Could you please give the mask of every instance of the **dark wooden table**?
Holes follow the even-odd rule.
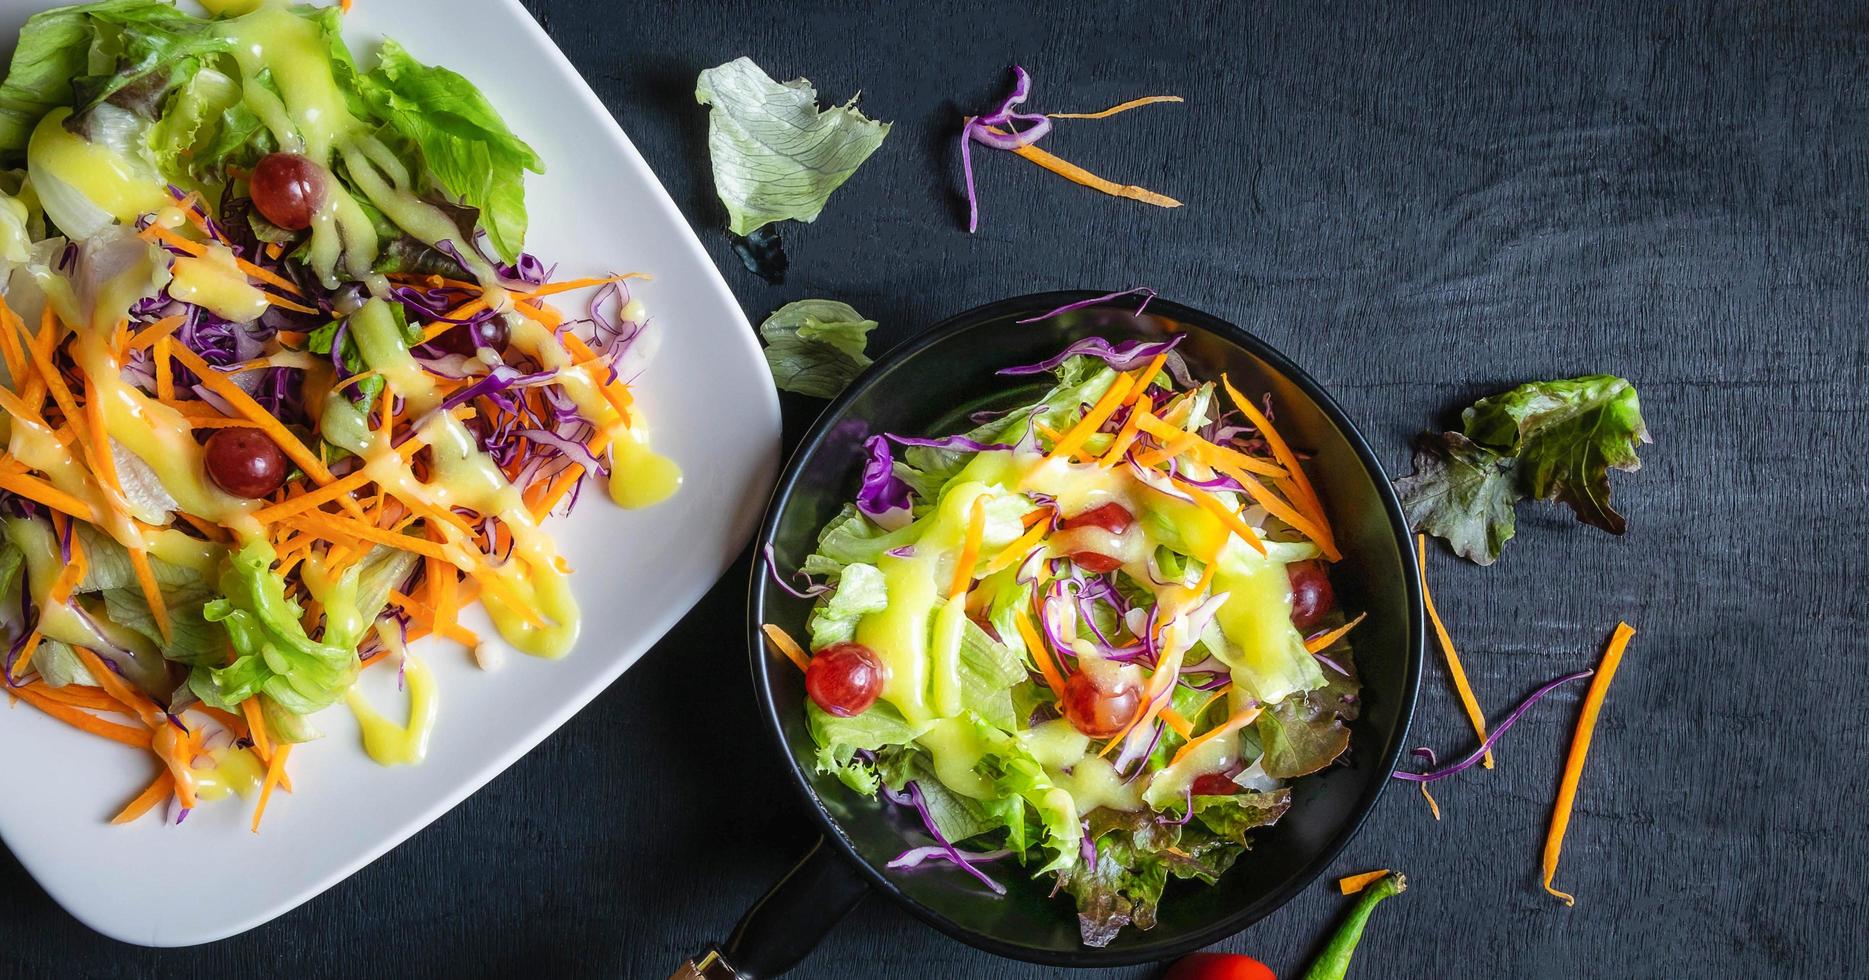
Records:
[[[1613,539],[1546,507],[1528,508],[1502,563],[1482,570],[1435,550],[1429,572],[1481,700],[1496,716],[1539,680],[1593,663],[1618,617],[1640,630],[1604,713],[1564,855],[1570,910],[1537,888],[1538,853],[1579,693],[1571,689],[1530,714],[1499,749],[1499,768],[1441,783],[1438,824],[1412,789],[1397,783],[1336,869],[1405,868],[1413,888],[1377,914],[1355,977],[1723,977],[1848,975],[1869,951],[1855,911],[1866,871],[1864,580],[1869,303],[1869,14],[1804,5],[1635,3],[1242,5],[926,2],[866,7],[808,3],[624,5],[595,0],[528,0],[658,171],[755,320],[796,297],[842,298],[881,322],[879,351],[957,310],[1030,289],[1146,285],[1257,330],[1333,389],[1392,467],[1404,470],[1410,436],[1457,405],[1527,379],[1613,371],[1637,382],[1655,439],[1641,472],[1614,481],[1631,532]],[[719,936],[812,838],[798,802],[760,743],[743,661],[744,561],[640,665],[520,764],[408,843],[306,906],[250,934],[200,949],[150,952],[97,938],[66,916],[0,851],[0,972],[21,976],[663,976],[682,955]],[[776,288],[745,273],[727,250],[706,166],[704,112],[691,99],[696,71],[746,53],[781,79],[804,74],[838,102],[861,89],[864,109],[897,127],[816,224],[787,232],[792,275]],[[1015,59],[1034,72],[1037,108],[1081,111],[1152,92],[1185,95],[1189,104],[1060,127],[1048,146],[1091,170],[1182,198],[1171,212],[1091,194],[1006,155],[981,155],[982,229],[971,237],[958,227],[956,122],[1001,92]],[[882,901],[869,901],[797,973],[824,978],[1045,976],[951,942]],[[1344,903],[1325,882],[1227,944],[1294,974]],[[1472,741],[1439,667],[1424,684],[1415,739],[1447,754]],[[819,405],[787,399],[787,435],[798,436]]]

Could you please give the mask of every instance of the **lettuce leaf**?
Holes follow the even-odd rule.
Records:
[[[227,710],[237,710],[238,704],[257,693],[264,693],[282,708],[294,714],[309,714],[333,703],[349,688],[360,666],[353,648],[310,640],[300,624],[302,609],[285,596],[283,580],[271,571],[274,554],[266,544],[256,542],[232,556],[219,584],[224,596],[205,604],[204,619],[223,624],[236,654],[234,662],[224,667],[196,666],[190,685],[204,703]]]
[[[1275,824],[1291,807],[1291,789],[1283,787],[1265,792],[1246,792],[1216,796],[1197,796],[1193,798],[1194,819],[1214,833],[1244,847],[1249,845],[1246,834],[1249,830]]]
[[[1088,832],[1097,847],[1095,864],[1080,864],[1058,875],[1061,888],[1074,897],[1079,913],[1080,935],[1086,946],[1106,947],[1126,925],[1146,931],[1154,927],[1160,897],[1170,877],[1213,884],[1243,852],[1243,846],[1197,827],[1157,822],[1150,811],[1128,813],[1099,808],[1088,816]]]
[[[544,173],[544,163],[531,146],[513,134],[493,107],[469,80],[446,68],[420,64],[397,43],[386,39],[380,48],[378,67],[357,79],[357,88],[373,114],[415,145],[434,180],[457,201],[479,211],[479,223],[496,253],[507,263],[515,262],[524,244],[528,221],[524,197],[524,172]],[[337,65],[343,75],[348,58]]]
[[[709,148],[717,193],[729,213],[729,230],[742,237],[771,222],[789,219],[811,222],[820,214],[828,199],[882,143],[891,124],[870,120],[854,108],[855,98],[842,106],[820,111],[814,87],[803,78],[780,84],[746,57],[700,72],[696,89],[696,101],[709,107]]]
[[[874,565],[855,563],[844,568],[836,590],[815,606],[808,622],[811,649],[820,650],[827,646],[852,639],[857,623],[865,615],[880,611],[887,606],[887,592],[883,575]]]
[[[766,344],[765,355],[776,384],[780,389],[819,398],[834,398],[872,362],[865,352],[868,333],[878,325],[845,303],[817,298],[790,302],[773,313],[759,327]]]
[[[223,663],[226,632],[205,618],[204,607],[214,596],[204,585],[162,591],[170,623],[170,639],[165,642],[141,589],[136,587],[110,588],[101,593],[109,620],[142,635],[158,648],[166,659],[191,666]]]
[[[859,512],[855,506],[849,503],[820,531],[817,550],[800,565],[805,574],[837,580],[848,565],[854,563],[874,564],[889,550],[912,543],[919,532],[913,525],[886,532]]]
[[[1491,564],[1514,533],[1514,506],[1522,499],[1549,499],[1568,504],[1582,522],[1619,535],[1626,530],[1626,520],[1610,506],[1609,470],[1636,471],[1640,466],[1636,446],[1650,441],[1635,388],[1627,380],[1606,374],[1528,384],[1476,402],[1462,413],[1462,431],[1426,435],[1415,450],[1415,473],[1396,482],[1409,518],[1417,530],[1443,538],[1458,553],[1480,564]]]

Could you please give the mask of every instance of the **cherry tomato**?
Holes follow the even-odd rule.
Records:
[[[1091,551],[1077,551],[1070,554],[1071,560],[1085,571],[1095,574],[1105,574],[1122,567],[1121,560],[1110,556]]]
[[[256,429],[244,426],[216,429],[205,444],[205,467],[210,478],[225,491],[233,495],[253,499],[262,498],[280,487],[284,482],[289,468],[286,456],[270,438]]]
[[[255,206],[268,221],[287,230],[302,230],[310,227],[314,215],[323,202],[325,194],[325,177],[322,168],[306,157],[294,153],[276,152],[262,157],[255,166],[249,180],[249,194]]]
[[[1122,504],[1112,501],[1070,517],[1061,523],[1059,530],[1069,530],[1080,527],[1092,526],[1101,528],[1113,534],[1120,535],[1126,532],[1134,523],[1134,515]]]
[[[1202,952],[1189,955],[1176,962],[1165,975],[1163,980],[1276,980],[1276,976],[1270,968],[1255,959],[1241,954]]]
[[[1232,795],[1238,793],[1241,787],[1223,772],[1213,772],[1200,775],[1193,781],[1191,786],[1193,795],[1203,796]]]
[[[1134,716],[1140,701],[1140,691],[1133,684],[1111,689],[1101,686],[1087,673],[1079,672],[1067,679],[1064,685],[1060,706],[1065,716],[1078,731],[1092,738],[1104,738],[1117,735]]]
[[[1292,563],[1288,568],[1292,594],[1292,621],[1299,630],[1307,629],[1316,623],[1334,605],[1334,593],[1324,563],[1315,560]]]
[[[806,672],[806,689],[811,698],[824,712],[840,717],[850,717],[863,713],[875,702],[883,687],[885,668],[876,653],[866,646],[853,642],[844,642],[831,645],[813,655]]]

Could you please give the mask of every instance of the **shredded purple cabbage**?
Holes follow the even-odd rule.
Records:
[[[1591,677],[1595,672],[1594,668],[1561,676],[1546,683],[1524,699],[1490,735],[1468,756],[1444,768],[1424,773],[1418,773],[1399,770],[1393,773],[1393,778],[1424,783],[1437,781],[1459,773],[1481,760],[1528,709],[1552,691],[1566,683]]]
[[[1019,325],[1039,322],[1069,312],[1101,304],[1130,295],[1139,295],[1143,297],[1134,314],[1139,316],[1145,311],[1148,303],[1158,295],[1151,287],[1138,286],[1067,304],[1042,314],[1016,321]]]
[[[1015,83],[1012,91],[989,113],[964,119],[961,134],[961,154],[969,213],[968,232],[976,232],[978,225],[979,211],[971,158],[971,144],[977,142],[996,149],[1011,150],[1034,143],[1050,131],[1053,122],[1041,113],[1021,113],[1013,110],[1028,99],[1031,91],[1031,77],[1021,66],[1013,65]],[[1003,126],[1012,132],[996,133],[989,128]],[[1021,122],[1028,127],[1022,131],[1016,128]]]
[[[911,780],[905,786],[906,795],[889,794],[888,798],[899,803],[905,798],[908,806],[912,807],[920,817],[925,828],[946,855],[948,860],[987,886],[997,895],[1006,895],[1006,889],[979,869],[939,831],[926,805],[923,795],[916,782]]]
[[[1102,360],[1115,370],[1126,371],[1142,365],[1157,355],[1174,349],[1188,335],[1180,334],[1166,341],[1153,342],[1132,340],[1113,345],[1103,337],[1088,337],[1073,343],[1054,356],[1033,364],[1004,368],[995,373],[1002,376],[1021,376],[1050,372],[1069,359],[1076,356],[1090,356]]]
[[[825,584],[811,582],[809,576],[801,571],[793,572],[794,576],[803,576],[807,584],[807,588],[800,590],[789,583],[779,573],[773,546],[769,544],[764,547],[765,562],[768,573],[778,587],[798,599],[809,599],[834,591],[833,587]]]
[[[1010,451],[1013,447],[1005,444],[985,443],[960,435],[955,435],[940,437],[921,437],[905,436],[892,433],[884,433],[886,438],[900,445],[954,451],[984,452],[989,451]]]
[[[892,454],[885,436],[877,435],[867,438],[863,444],[868,458],[863,470],[861,485],[856,497],[857,509],[880,526],[891,530],[905,526],[911,521],[911,487],[895,474]]]

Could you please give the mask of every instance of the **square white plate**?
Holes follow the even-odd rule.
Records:
[[[357,4],[346,33],[361,62],[372,63],[376,39],[393,36],[422,61],[445,65],[469,77],[546,161],[548,173],[528,180],[529,250],[567,275],[645,270],[655,281],[630,284],[653,318],[654,355],[636,390],[659,448],[685,470],[685,486],[670,502],[637,513],[618,510],[597,487],[587,490],[574,517],[550,524],[575,572],[573,583],[585,617],[578,647],[555,663],[512,654],[496,673],[481,672],[458,645],[416,645],[436,673],[442,708],[425,764],[383,769],[364,756],[355,724],[341,705],[317,716],[326,738],[301,747],[291,758],[296,794],[274,794],[259,835],[247,831],[252,803],[231,799],[201,806],[178,828],[153,815],[119,828],[107,821],[155,775],[154,757],[69,729],[22,703],[8,709],[0,697],[0,745],[6,746],[7,772],[0,798],[0,838],[54,899],[85,924],[110,937],[146,946],[181,946],[213,941],[256,927],[329,888],[437,818],[535,746],[627,669],[708,590],[742,549],[765,503],[777,464],[779,415],[771,377],[737,303],[670,198],[597,97],[516,0],[400,0]],[[27,12],[57,4],[38,0],[0,12],[0,49],[9,51]],[[379,708],[399,718],[392,676],[370,678]]]

